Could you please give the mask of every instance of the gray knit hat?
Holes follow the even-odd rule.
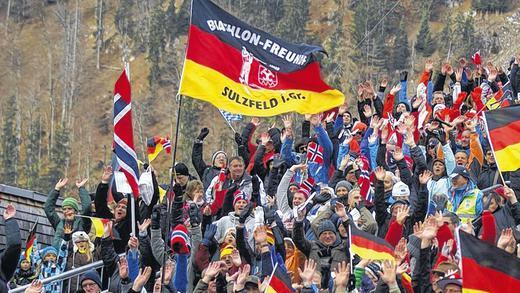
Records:
[[[331,231],[335,233],[337,233],[337,231],[335,225],[329,220],[324,220],[320,225],[318,229],[318,235],[316,236],[320,237],[321,234],[326,231]]]
[[[347,192],[351,192],[349,191],[352,190],[353,187],[351,183],[345,180],[342,180],[337,183],[335,187],[335,193],[337,193],[337,189],[340,187],[343,187],[347,189]]]

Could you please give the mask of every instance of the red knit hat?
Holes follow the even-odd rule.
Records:
[[[190,253],[191,246],[190,243],[188,232],[186,226],[182,224],[178,224],[178,225],[174,227],[171,234],[170,241],[171,246],[174,251],[180,254],[186,254]]]
[[[244,200],[248,202],[249,202],[249,198],[246,193],[240,190],[237,190],[234,194],[233,205],[234,207],[238,200]]]

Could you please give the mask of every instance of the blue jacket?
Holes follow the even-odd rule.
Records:
[[[470,180],[469,180],[466,186],[458,189],[453,189],[452,185],[449,190],[450,195],[449,198],[454,208],[453,212],[456,212],[465,195],[470,194],[475,189],[477,189],[476,185]],[[482,202],[483,193],[479,190],[477,195],[477,199],[475,208],[476,216],[482,214],[483,208],[483,200]]]
[[[323,164],[311,163],[308,164],[309,173],[314,179],[316,183],[320,183],[327,184],[329,180],[328,172],[330,167],[331,161],[331,157],[333,149],[332,143],[327,133],[321,124],[313,128],[317,135],[318,143],[323,149]]]

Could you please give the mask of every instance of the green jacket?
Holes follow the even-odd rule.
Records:
[[[48,220],[54,229],[56,233],[52,244],[55,248],[59,250],[60,245],[63,238],[64,220],[60,217],[56,211],[56,203],[60,194],[60,192],[54,189],[49,193],[47,200],[44,205],[44,211]],[[79,193],[81,204],[81,211],[77,211],[80,215],[90,216],[90,208],[91,200],[88,191],[83,187],[79,188]],[[89,220],[84,218],[76,217],[73,224],[73,231],[84,231],[88,233],[90,229],[91,224]]]

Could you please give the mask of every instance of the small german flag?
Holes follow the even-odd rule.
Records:
[[[24,256],[27,261],[30,261],[30,259],[34,245],[36,241],[36,231],[38,223],[38,222],[39,221],[35,222],[27,238],[26,243],[26,247]]]
[[[520,286],[520,260],[513,255],[505,251],[487,243],[467,233],[460,231],[460,242],[462,258],[462,268],[463,292],[469,292],[473,293],[478,292],[516,292]]]
[[[148,138],[147,141],[147,146],[148,162],[151,163],[159,154],[163,149],[165,149],[167,153],[171,153],[171,145],[170,141],[168,137],[164,138],[159,136],[153,136],[155,137]]]
[[[511,171],[515,171],[520,168],[520,106],[510,106],[512,107],[503,108],[492,111],[484,112],[487,127],[490,140],[492,145],[497,165],[501,172]]]
[[[351,234],[350,241],[351,247],[351,251],[356,254],[360,257],[364,259],[379,260],[390,260],[394,261],[395,259],[393,252],[394,248],[387,242],[383,239],[371,234],[358,229],[352,225],[350,225]]]
[[[267,293],[281,293],[294,292],[293,288],[292,287],[289,275],[285,273],[280,269],[276,266],[275,265],[274,271],[270,279],[268,286],[265,291]]]

